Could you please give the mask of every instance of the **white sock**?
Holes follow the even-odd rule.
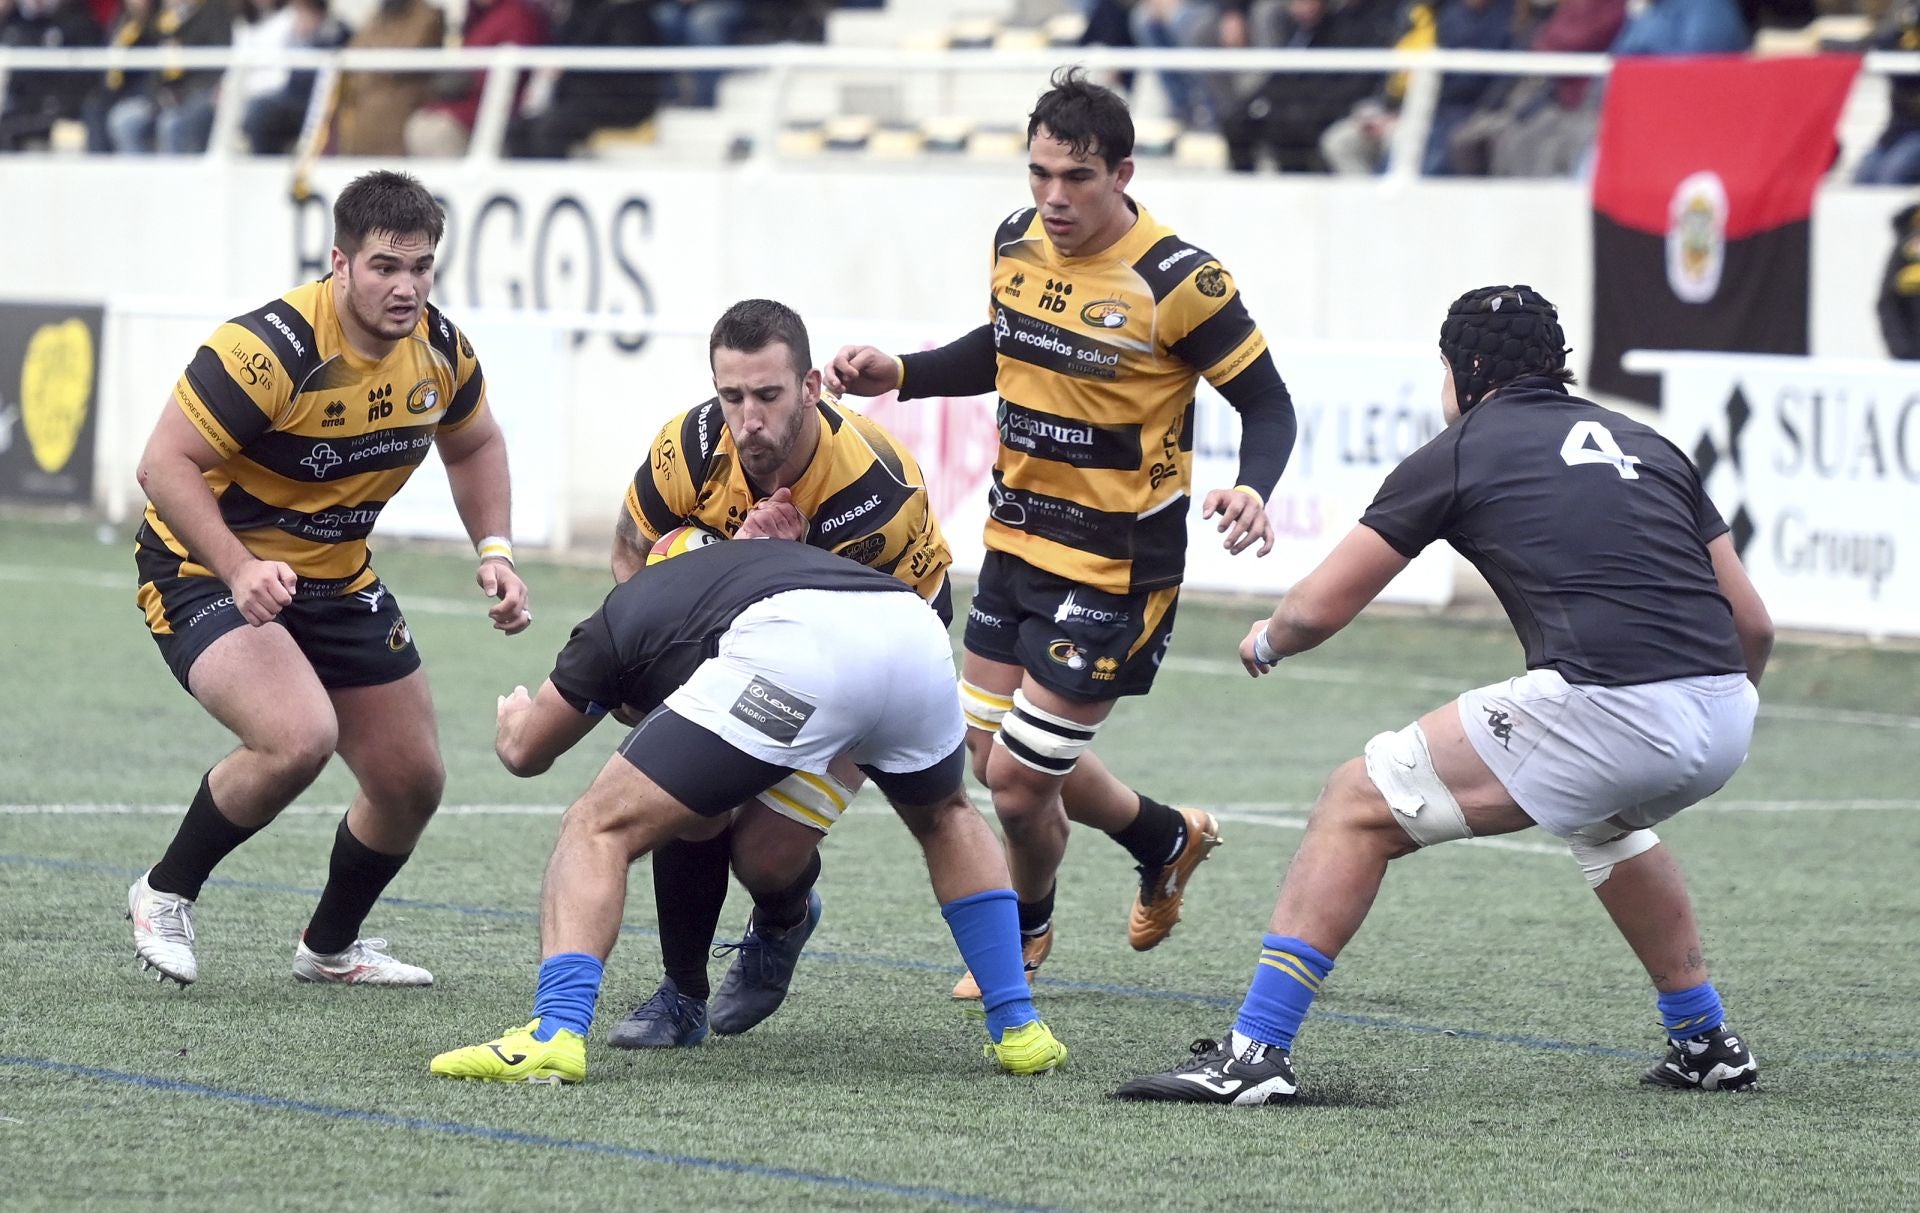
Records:
[[[1231,1051],[1236,1058],[1249,1059],[1249,1050],[1253,1050],[1250,1060],[1259,1060],[1264,1054],[1264,1050],[1271,1047],[1263,1042],[1256,1041],[1236,1029],[1231,1032]]]

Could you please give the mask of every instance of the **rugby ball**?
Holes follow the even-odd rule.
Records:
[[[694,549],[719,541],[717,536],[698,527],[690,525],[682,525],[666,532],[651,546],[645,564],[652,565]]]

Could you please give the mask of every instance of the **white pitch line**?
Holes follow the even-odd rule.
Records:
[[[1920,800],[1904,800],[1838,799],[1832,800],[1807,799],[1803,800],[1746,800],[1706,801],[1685,811],[1690,813],[1705,812],[1723,812],[1788,813],[1818,811],[1884,811],[1907,812],[1920,810]]]
[[[0,581],[13,581],[39,584],[58,583],[89,588],[112,589],[123,589],[131,593],[137,588],[132,567],[123,574],[112,574],[104,572],[43,566],[9,565],[0,568]]]
[[[1770,704],[1763,701],[1758,711],[1762,717],[1811,722],[1913,730],[1920,730],[1920,717],[1796,704]]]
[[[1270,676],[1285,681],[1297,681],[1341,685],[1382,685],[1442,693],[1457,693],[1463,688],[1459,682],[1430,676],[1386,676],[1354,668],[1310,664],[1284,666]],[[1162,663],[1162,668],[1195,674],[1248,678],[1246,671],[1238,663],[1204,658],[1169,656]]]
[[[1273,814],[1256,811],[1249,812],[1223,808],[1210,810],[1217,819],[1234,823],[1304,831],[1308,820],[1302,816]],[[1473,838],[1464,840],[1465,845],[1487,849],[1562,857],[1568,854],[1566,846],[1515,839],[1497,838]]]

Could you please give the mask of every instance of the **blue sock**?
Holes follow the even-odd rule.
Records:
[[[993,889],[945,903],[941,908],[960,953],[981,990],[989,1034],[996,1043],[1006,1030],[1038,1019],[1026,980],[1016,898],[1011,889]]]
[[[1336,963],[1299,938],[1267,934],[1251,986],[1235,1020],[1234,1030],[1256,1041],[1290,1051],[1295,1036],[1323,982]]]
[[[534,1012],[540,1023],[534,1034],[536,1040],[547,1041],[564,1028],[586,1037],[593,1021],[595,1004],[603,977],[604,965],[600,959],[585,953],[572,952],[557,954],[546,959],[540,967],[535,993]]]
[[[1657,1006],[1670,1036],[1679,1039],[1696,1036],[1720,1027],[1725,1020],[1720,998],[1710,981],[1686,990],[1658,995]]]

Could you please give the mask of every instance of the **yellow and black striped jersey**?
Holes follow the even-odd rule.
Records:
[[[952,557],[931,508],[920,466],[880,425],[823,395],[817,406],[820,417],[818,444],[804,474],[789,490],[794,505],[808,522],[804,541],[895,576],[931,601],[939,601]],[[735,534],[757,497],[739,460],[717,397],[672,419],[658,433],[647,463],[637,470],[626,494],[625,509],[647,543],[680,524],[691,523],[725,537]]]
[[[1183,574],[1192,461],[1194,389],[1201,375],[1218,388],[1254,364],[1268,346],[1221,263],[1136,207],[1137,221],[1117,243],[1089,257],[1065,257],[1054,248],[1033,208],[1022,209],[1003,222],[995,238],[990,319],[996,353],[1000,444],[985,544],[1064,578],[1117,594],[1177,585]]]
[[[376,363],[349,347],[336,314],[331,281],[322,278],[221,326],[198,350],[173,390],[174,401],[224,460],[204,474],[225,523],[256,558],[285,561],[301,579],[302,596],[352,593],[373,582],[366,540],[381,510],[424,459],[438,432],[452,432],[473,422],[487,406],[484,379],[470,343],[432,304],[427,305],[414,332]],[[171,575],[208,575],[149,502],[139,540],[146,563]]]

